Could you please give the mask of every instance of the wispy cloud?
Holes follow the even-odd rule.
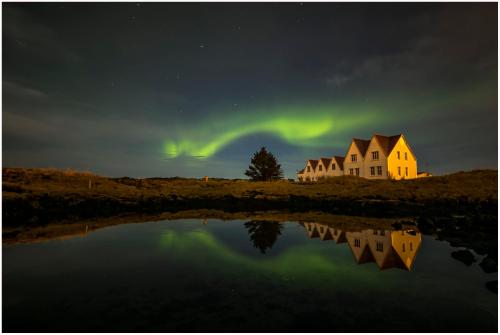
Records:
[[[42,98],[46,98],[47,94],[38,89],[31,87],[25,86],[14,82],[8,81],[2,81],[3,93],[5,95],[13,95],[18,97],[27,98],[35,98],[37,99]]]
[[[33,53],[44,58],[53,59],[71,62],[79,62],[83,59],[68,47],[56,32],[46,25],[40,23],[35,21],[20,9],[5,6],[3,10],[4,11],[3,20],[3,39],[13,41],[13,45],[27,52]]]

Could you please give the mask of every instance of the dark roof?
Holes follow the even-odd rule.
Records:
[[[321,161],[325,167],[325,171],[326,169],[327,171],[330,164],[332,159],[330,158],[320,158]]]
[[[315,170],[318,163],[318,160],[308,160],[308,163],[309,161],[312,167],[314,171]]]
[[[345,158],[346,157],[338,156],[334,156],[334,158],[337,162],[337,165],[338,163],[340,169],[343,170],[343,165]]]
[[[303,173],[305,169],[301,169],[297,174],[302,174]]]
[[[352,141],[353,141],[363,157],[365,156],[367,150],[370,143],[370,140],[359,139],[353,138]]]
[[[375,134],[374,136],[373,134],[373,138],[377,140],[383,151],[385,156],[388,157],[391,152],[402,135],[401,134],[397,135],[389,136],[379,135]]]

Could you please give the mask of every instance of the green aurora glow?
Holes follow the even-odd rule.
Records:
[[[240,269],[244,268],[254,272],[272,274],[282,277],[293,277],[302,282],[308,282],[312,280],[316,282],[330,285],[334,282],[340,280],[349,280],[349,277],[359,275],[359,271],[363,271],[363,281],[367,283],[375,279],[375,275],[369,267],[359,268],[355,262],[346,262],[342,257],[334,259],[324,254],[325,250],[322,244],[306,244],[298,246],[290,247],[275,257],[271,257],[264,259],[255,258],[241,254],[229,248],[215,238],[211,233],[204,231],[194,231],[183,233],[178,233],[172,230],[167,230],[161,237],[161,248],[167,248],[176,255],[184,256],[190,260],[196,259],[200,260],[199,267],[208,264],[226,264],[226,269]],[[316,274],[312,278],[311,273]]]
[[[334,136],[346,133],[354,133],[354,130],[381,120],[374,109],[363,108],[357,109],[350,108],[347,112],[342,108],[330,106],[311,108],[280,108],[269,111],[258,110],[250,112],[227,114],[211,122],[199,122],[190,128],[183,130],[176,139],[170,138],[164,141],[163,149],[165,154],[170,157],[176,157],[184,155],[200,158],[206,158],[212,156],[229,144],[247,135],[262,133],[274,135],[291,145],[302,147],[320,147],[325,145],[325,141],[330,144],[340,144],[335,142]]]

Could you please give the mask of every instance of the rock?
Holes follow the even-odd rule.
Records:
[[[496,294],[497,294],[498,286],[498,282],[499,281],[496,280],[487,282],[486,283],[485,285],[488,290]]]
[[[497,264],[491,257],[485,257],[481,263],[479,264],[485,273],[493,273],[498,271]]]
[[[468,250],[459,250],[451,253],[451,256],[456,259],[462,262],[468,266],[469,266],[476,261],[476,260],[473,254]]]

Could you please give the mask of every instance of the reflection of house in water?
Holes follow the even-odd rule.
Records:
[[[303,224],[310,239],[318,237],[322,240],[332,240],[339,244],[347,241],[355,259],[358,264],[373,262],[382,270],[395,267],[407,270],[410,270],[414,262],[416,255],[421,243],[421,233],[411,229],[394,231],[394,230],[367,229],[346,231],[333,227],[329,225],[311,222],[304,222]]]

